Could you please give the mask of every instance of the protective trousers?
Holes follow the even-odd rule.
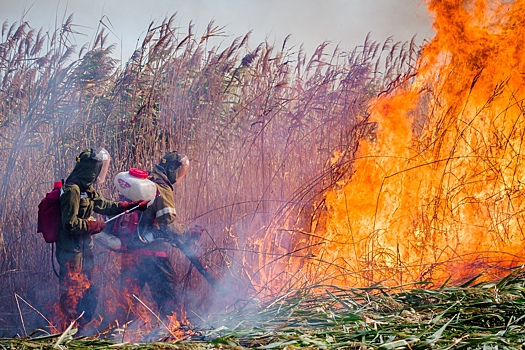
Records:
[[[136,304],[136,300],[132,300],[133,294],[137,294],[141,292],[147,283],[153,299],[161,317],[170,316],[177,311],[178,303],[177,296],[175,290],[175,272],[172,264],[168,257],[150,256],[136,254],[131,251],[128,253],[122,253],[121,282],[121,287],[128,300],[132,302],[127,305]],[[135,314],[134,310],[129,310],[128,314]]]
[[[60,295],[59,304],[63,322],[66,327],[83,313],[83,315],[78,321],[78,325],[82,327],[92,320],[97,306],[98,289],[94,284],[92,280],[92,275],[94,264],[94,258],[92,249],[87,249],[82,252],[57,251],[57,259],[60,266],[59,277],[59,289]]]

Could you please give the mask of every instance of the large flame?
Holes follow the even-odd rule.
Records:
[[[435,15],[436,36],[423,48],[417,76],[409,87],[399,90],[393,95],[380,97],[373,104],[370,120],[377,123],[377,139],[361,143],[352,179],[325,194],[328,215],[324,227],[327,244],[321,260],[330,262],[329,269],[320,271],[329,281],[353,285],[366,285],[379,282],[396,284],[424,280],[441,283],[448,279],[459,281],[483,272],[487,275],[501,273],[504,269],[524,262],[525,226],[524,213],[525,149],[524,87],[525,37],[525,1],[449,0],[433,0],[427,6]]]

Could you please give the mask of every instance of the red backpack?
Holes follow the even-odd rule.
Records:
[[[60,198],[62,182],[54,182],[54,188],[43,198],[38,206],[38,220],[37,233],[41,233],[43,236],[46,243],[53,243],[57,241],[60,228],[61,219]]]

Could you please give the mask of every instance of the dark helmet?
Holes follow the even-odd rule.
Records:
[[[97,155],[93,149],[84,149],[76,158],[76,162],[75,166],[73,170],[65,182],[72,182],[77,183],[82,190],[84,190],[95,182],[101,171],[102,167],[102,160],[97,158]]]
[[[183,178],[187,171],[189,167],[189,160],[187,156],[175,151],[173,151],[168,153],[162,157],[159,165],[164,169],[167,177],[169,181],[173,184],[177,183]]]

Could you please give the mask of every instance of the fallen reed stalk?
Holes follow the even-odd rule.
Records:
[[[148,349],[163,348],[186,349],[233,348],[239,349],[252,348],[268,349],[275,348],[357,349],[364,347],[375,349],[408,349],[493,348],[520,349],[525,341],[525,305],[523,297],[525,292],[524,271],[520,268],[513,271],[503,278],[489,282],[475,283],[475,278],[462,286],[455,287],[443,285],[434,289],[429,287],[427,282],[395,287],[343,288],[337,286],[313,284],[303,289],[291,290],[271,301],[255,304],[231,313],[210,318],[198,326],[199,334],[189,339],[176,343],[156,342],[132,344],[85,337],[73,338],[70,330],[61,334],[4,339],[0,339],[0,346],[14,348],[33,347],[46,348],[54,344],[60,344],[65,348],[94,348],[115,347],[129,349],[140,347]]]

